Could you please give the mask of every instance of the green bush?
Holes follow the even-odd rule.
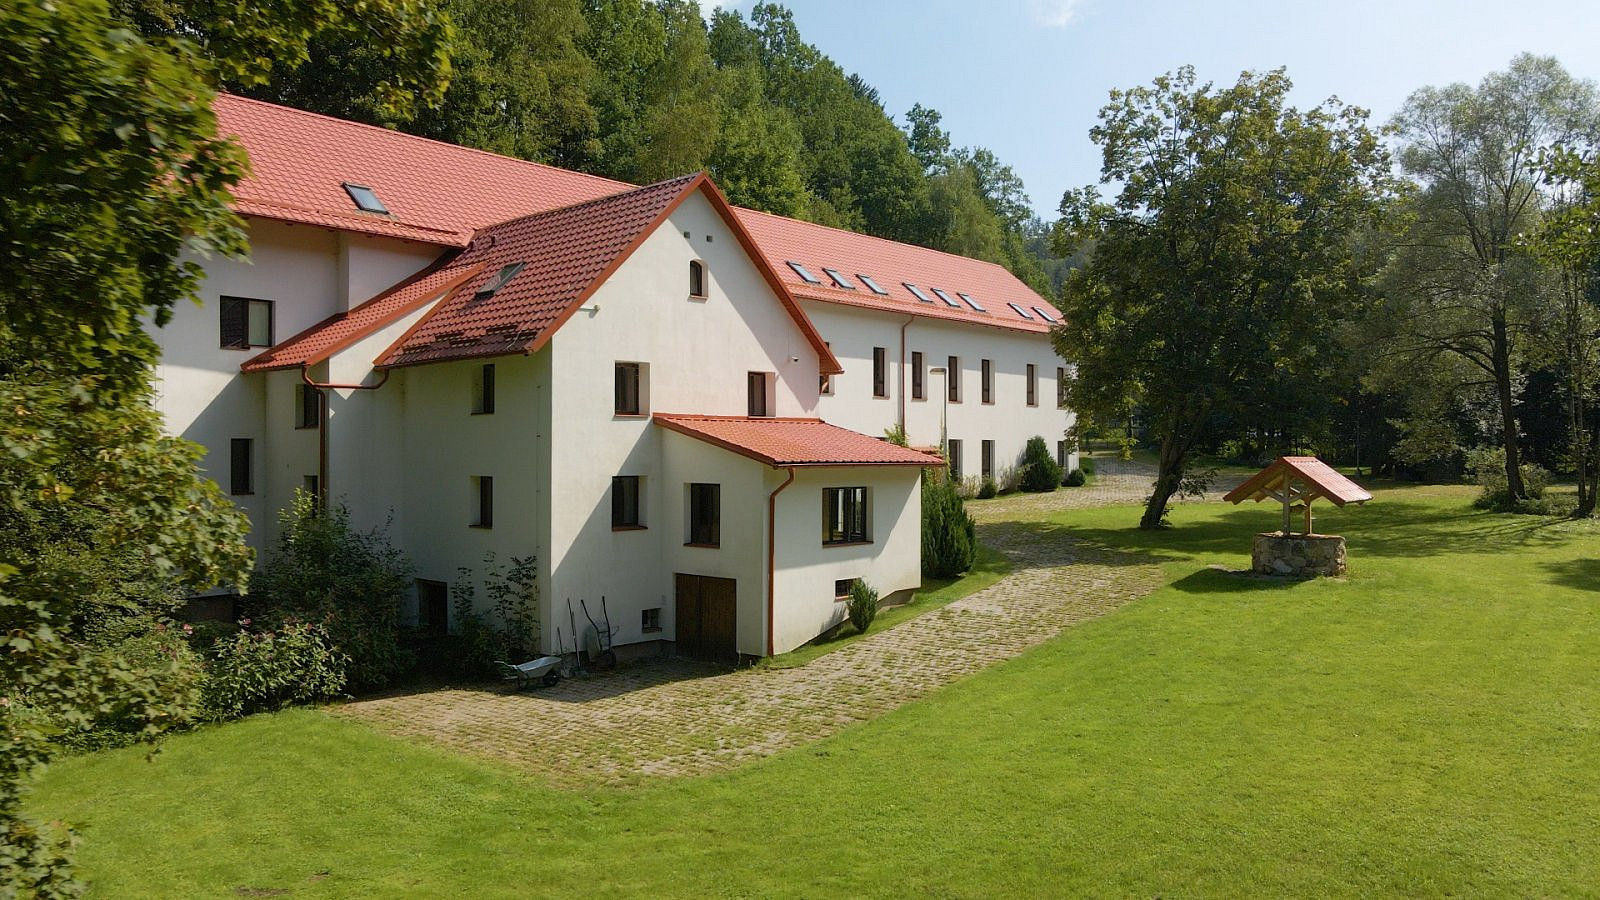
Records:
[[[998,486],[993,478],[984,478],[975,497],[981,500],[991,499],[997,496],[999,491]]]
[[[1064,481],[1064,485],[1070,487],[1077,487],[1085,485],[1087,481],[1084,470],[1075,468],[1068,472]]]
[[[319,510],[313,496],[298,490],[293,505],[280,514],[280,538],[273,556],[254,578],[251,591],[242,604],[247,615],[268,628],[296,621],[316,622],[325,626],[332,645],[349,658],[349,687],[357,692],[385,687],[412,666],[411,652],[400,643],[400,613],[411,589],[413,569],[404,555],[390,544],[384,529],[356,533],[350,526],[348,510],[342,504]]]
[[[1039,436],[1034,436],[1028,440],[1023,453],[1020,483],[1021,490],[1028,492],[1052,492],[1062,483],[1062,467],[1053,459],[1043,438]]]
[[[523,662],[540,655],[541,631],[538,600],[536,559],[532,557],[512,557],[509,567],[503,567],[492,552],[485,556],[484,593],[492,603],[489,612],[480,612],[476,607],[477,582],[473,570],[463,567],[452,590],[458,656],[453,667],[456,674],[467,677],[487,677],[497,674],[496,661]]]
[[[966,511],[956,484],[944,474],[930,471],[924,475],[921,492],[922,510],[922,573],[927,578],[953,578],[967,571],[973,563],[977,552],[974,521]]]
[[[852,584],[847,604],[847,612],[849,620],[859,633],[865,633],[877,614],[879,603],[879,593],[861,579],[856,579]]]
[[[1524,463],[1520,469],[1527,497],[1527,503],[1517,503],[1512,500],[1505,468],[1505,454],[1502,447],[1470,451],[1467,456],[1467,469],[1482,491],[1474,503],[1478,508],[1509,512],[1523,512],[1542,513],[1546,511],[1545,505],[1540,502],[1552,480],[1551,472],[1533,463]]]
[[[335,696],[344,688],[349,657],[334,647],[330,633],[321,626],[305,623],[287,623],[276,631],[254,632],[243,630],[219,642],[211,652],[202,691],[207,714],[218,719],[233,718],[297,703],[309,703]]]
[[[200,689],[204,675],[203,660],[190,646],[188,626],[174,627],[162,622],[130,620],[127,632],[115,643],[113,651],[135,675],[168,698],[169,708],[161,723],[163,730],[192,722],[200,707]],[[125,746],[151,740],[149,715],[119,696],[112,695],[87,724],[58,721],[56,743],[65,748],[84,752]]]

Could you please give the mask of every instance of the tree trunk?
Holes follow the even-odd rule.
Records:
[[[1155,530],[1163,527],[1168,501],[1179,489],[1183,475],[1183,469],[1187,454],[1186,450],[1179,449],[1181,443],[1170,434],[1163,438],[1158,467],[1158,474],[1139,525],[1141,530]]]
[[[1574,518],[1584,519],[1592,517],[1595,513],[1597,504],[1597,493],[1600,493],[1600,421],[1590,424],[1587,445],[1579,447],[1578,470],[1578,504],[1573,514]]]
[[[1514,502],[1527,499],[1521,471],[1519,431],[1515,413],[1515,402],[1510,364],[1509,336],[1504,314],[1496,312],[1493,322],[1493,349],[1492,358],[1496,391],[1501,414],[1502,442],[1504,450],[1509,499]]]

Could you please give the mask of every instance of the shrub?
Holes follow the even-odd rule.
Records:
[[[509,567],[503,567],[492,552],[485,556],[484,592],[492,603],[489,612],[480,612],[476,607],[476,580],[472,569],[463,567],[452,590],[456,631],[460,640],[455,672],[466,677],[487,677],[494,674],[496,661],[523,662],[539,655],[541,637],[535,557],[512,557]]]
[[[1070,487],[1077,487],[1085,485],[1087,481],[1084,471],[1081,469],[1075,468],[1066,474],[1064,485]]]
[[[219,642],[212,651],[203,688],[205,709],[214,718],[231,718],[299,703],[306,703],[333,697],[344,688],[349,658],[334,647],[329,632],[320,626],[307,623],[289,623],[274,631],[255,633],[245,630]]]
[[[934,578],[953,578],[968,570],[975,560],[977,549],[974,521],[966,511],[956,484],[949,477],[933,472],[925,474],[921,490],[922,512],[922,569],[924,576]]]
[[[399,641],[401,610],[411,588],[413,569],[404,555],[390,544],[384,529],[356,533],[350,526],[348,510],[342,504],[319,510],[314,497],[298,490],[293,505],[280,514],[280,537],[274,555],[255,577],[251,593],[242,603],[249,616],[270,627],[298,620],[323,624],[334,647],[349,657],[349,686],[356,691],[381,688],[411,667],[412,657]]]
[[[977,499],[992,499],[998,495],[998,486],[993,478],[984,478],[976,494]]]
[[[905,430],[903,426],[897,423],[886,429],[884,435],[884,439],[889,442],[904,447],[909,446],[908,438]]]
[[[116,643],[113,651],[131,673],[168,699],[165,714],[159,724],[161,731],[190,723],[199,712],[203,667],[202,659],[191,647],[188,639],[189,625],[176,628],[160,622],[130,620],[126,632]],[[149,740],[151,720],[146,711],[113,692],[87,724],[59,721],[54,723],[58,732],[56,743],[63,747],[79,751],[92,751],[125,746]]]
[[[877,614],[879,603],[879,593],[862,579],[857,579],[852,583],[847,604],[847,612],[849,620],[859,633],[865,633]]]
[[[1062,468],[1052,457],[1043,438],[1039,436],[1034,436],[1028,440],[1023,453],[1020,483],[1021,490],[1028,492],[1052,492],[1062,483]]]
[[[1505,456],[1503,448],[1488,448],[1469,452],[1467,456],[1467,468],[1482,491],[1473,504],[1479,508],[1511,512],[1544,512],[1546,507],[1540,502],[1552,479],[1549,471],[1535,464],[1525,463],[1520,468],[1528,502],[1520,504],[1512,501],[1505,469]]]

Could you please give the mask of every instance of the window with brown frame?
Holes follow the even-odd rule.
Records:
[[[1026,364],[1026,404],[1031,407],[1037,406],[1037,387],[1036,366],[1033,364]]]
[[[230,493],[234,495],[248,495],[253,493],[253,440],[246,438],[233,438],[230,445]]]
[[[884,398],[888,396],[887,389],[887,365],[886,348],[880,347],[873,347],[873,398]]]
[[[911,393],[912,399],[917,400],[925,399],[925,371],[924,354],[919,351],[912,351],[912,388]]]
[[[720,547],[720,484],[706,483],[690,483],[688,487],[689,503],[689,524],[687,545],[705,547]]]
[[[771,416],[769,396],[770,373],[760,372],[748,372],[747,377],[747,401],[748,417],[767,417]]]
[[[473,383],[473,396],[472,415],[489,415],[495,412],[495,377],[496,373],[495,364],[482,364],[474,374]]]
[[[959,357],[955,356],[949,356],[947,361],[946,378],[947,398],[949,403],[959,403],[961,399],[960,390],[961,382],[960,378]]]
[[[962,441],[958,439],[949,439],[947,443],[947,460],[950,478],[958,483],[963,477],[962,466]]]
[[[1057,402],[1058,408],[1065,408],[1067,404],[1067,371],[1065,367],[1057,367]]]
[[[836,601],[844,601],[848,600],[854,585],[858,579],[852,578],[836,579],[835,584],[834,593]]]
[[[617,362],[614,371],[615,393],[614,411],[615,415],[627,415],[634,416],[643,414],[642,387],[642,364],[634,362]]]
[[[619,530],[644,529],[641,511],[641,477],[630,475],[612,477],[612,528]]]
[[[273,346],[274,301],[230,296],[221,296],[220,301],[220,346],[229,349],[247,349]]]
[[[697,259],[689,262],[689,293],[692,298],[702,299],[706,297],[706,273],[705,264]]]
[[[480,528],[492,528],[493,522],[493,478],[489,476],[474,476],[470,479],[474,497],[474,507],[471,527]]]
[[[988,359],[982,359],[980,364],[981,376],[981,400],[985,405],[994,403],[993,392],[993,362]]]
[[[991,480],[994,476],[994,451],[995,449],[993,440],[983,440],[981,444],[981,473],[983,478]]]
[[[823,545],[865,543],[869,541],[868,524],[867,487],[845,487],[841,488],[825,488],[823,492]]]
[[[296,411],[295,428],[300,429],[313,429],[319,427],[320,421],[320,405],[321,397],[318,389],[302,383],[296,386],[295,398],[296,404]]]

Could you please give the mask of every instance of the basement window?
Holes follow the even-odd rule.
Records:
[[[939,297],[946,305],[955,308],[960,308],[961,304],[949,296],[946,292],[941,289],[933,288],[933,293]]]
[[[648,608],[641,611],[641,630],[645,633],[656,633],[662,631],[661,620],[661,607]]]
[[[374,189],[368,186],[345,182],[342,186],[358,208],[363,211],[387,215],[390,212],[378,197]]]
[[[915,284],[908,282],[903,282],[903,284],[914,297],[918,300],[925,303],[932,303],[933,301],[920,290]]]
[[[793,261],[787,261],[788,266],[807,283],[816,285],[820,285],[822,282],[800,263]]]
[[[868,275],[857,273],[857,277],[861,282],[867,286],[872,293],[882,296],[888,296],[888,292],[880,286]]]
[[[474,301],[480,301],[489,298],[501,289],[523,269],[525,263],[517,262],[502,267],[498,273],[475,292]]]
[[[834,593],[835,601],[840,602],[847,601],[857,579],[851,578],[839,579],[835,581]]]
[[[855,290],[856,286],[842,273],[835,269],[825,267],[823,270],[834,283],[838,287],[849,290]]]

